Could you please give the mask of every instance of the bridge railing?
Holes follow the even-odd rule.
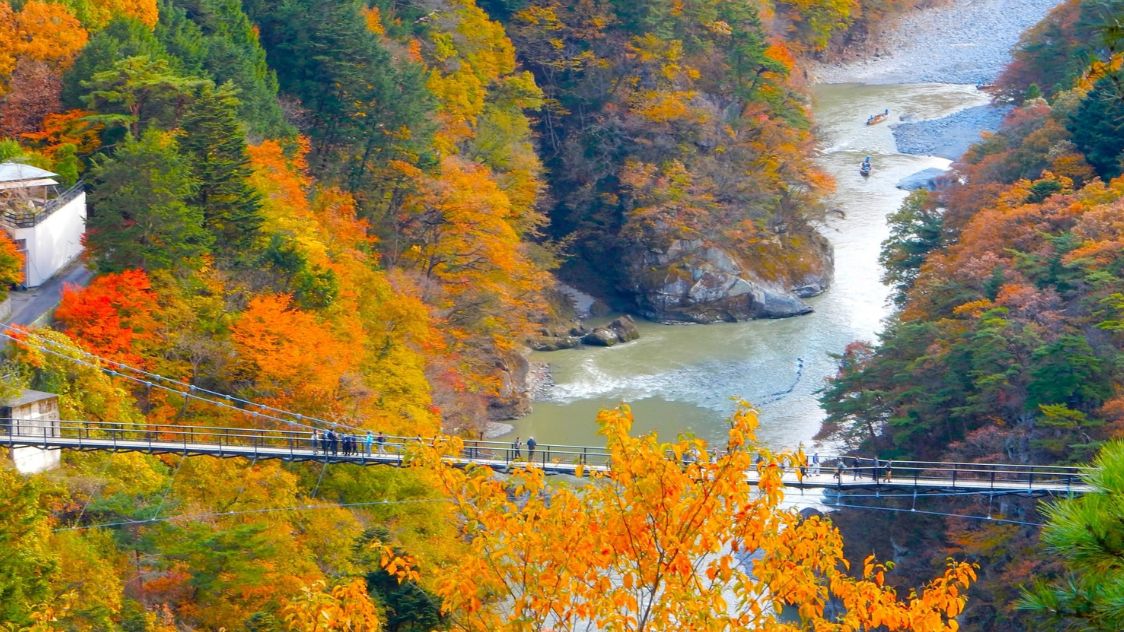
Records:
[[[57,447],[56,439],[68,440],[80,448],[102,446],[109,441],[110,447],[164,449],[175,447],[185,451],[213,448],[247,448],[264,456],[277,456],[278,451],[294,456],[389,459],[401,460],[409,451],[423,442],[432,443],[432,438],[386,435],[373,439],[368,451],[365,433],[352,435],[355,440],[350,450],[344,447],[343,433],[337,433],[335,441],[329,441],[326,432],[320,431],[314,441],[312,430],[302,430],[161,424],[143,424],[97,421],[52,421],[33,419],[0,419],[0,437],[6,437],[9,444],[20,443],[45,447]],[[459,458],[477,461],[502,463],[531,462],[541,466],[560,464],[607,465],[610,457],[604,448],[556,444],[538,444],[533,451],[523,444],[484,440],[464,440]]]
[[[329,459],[367,459],[401,462],[408,453],[422,443],[433,442],[431,438],[385,435],[367,448],[364,434],[356,434],[350,450],[346,448],[340,434],[332,443],[322,430],[314,441],[311,430],[83,421],[0,418],[0,439],[6,438],[9,445],[24,445],[51,448],[68,446],[95,449],[147,449],[151,451],[178,451],[227,454],[227,449],[238,448],[237,453],[251,456]],[[1086,468],[1050,465],[955,463],[908,460],[888,460],[846,456],[821,456],[818,469],[812,462],[801,468],[805,475],[819,474],[817,484],[823,484],[823,478],[838,475],[838,484],[868,481],[872,484],[920,484],[981,489],[998,485],[1009,490],[1013,484],[1035,487],[1079,485]],[[525,444],[471,439],[464,440],[461,453],[453,458],[490,464],[510,464],[514,462],[529,462],[542,467],[555,465],[609,466],[609,453],[601,447],[538,443],[532,452]],[[684,455],[684,466],[693,457]],[[836,468],[842,462],[842,472]]]
[[[936,481],[947,481],[951,487],[990,487],[998,483],[1008,487],[1013,483],[1026,484],[1028,488],[1048,485],[1069,486],[1083,483],[1082,476],[1089,468],[1071,466],[1027,464],[942,462],[905,460],[888,460],[853,457],[827,457],[828,466],[821,465],[821,471],[835,472],[837,462],[845,463],[842,476],[852,480],[866,478],[879,483],[911,481],[929,483]]]

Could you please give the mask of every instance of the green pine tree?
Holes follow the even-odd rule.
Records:
[[[184,132],[179,143],[182,151],[190,160],[198,186],[189,203],[203,210],[204,226],[215,236],[217,245],[221,246],[225,254],[232,255],[243,253],[252,246],[262,222],[260,197],[247,181],[251,171],[246,150],[245,132],[238,118],[238,101],[232,84],[225,84],[218,88],[206,87],[188,109],[181,123]]]
[[[149,29],[139,21],[126,17],[116,17],[104,29],[94,34],[70,67],[63,76],[62,101],[67,108],[78,108],[86,106],[82,97],[87,91],[83,84],[91,80],[96,74],[112,69],[115,64],[125,58],[143,56],[153,59],[169,59],[164,48]]]
[[[1095,490],[1077,499],[1063,501],[1047,506],[1048,523],[1042,532],[1042,540],[1052,553],[1060,557],[1066,569],[1066,577],[1052,583],[1039,582],[1026,592],[1019,606],[1040,616],[1053,629],[1100,630],[1113,632],[1124,629],[1124,443],[1116,442],[1104,446],[1086,480]]]
[[[310,162],[319,174],[344,177],[349,190],[356,190],[370,166],[396,156],[407,148],[417,149],[426,145],[429,124],[427,117],[434,100],[425,87],[425,73],[416,65],[394,59],[365,24],[361,11],[365,5],[358,0],[285,0],[281,2],[246,0],[246,10],[261,28],[263,43],[284,92],[296,96],[309,114],[309,135],[314,143]],[[403,129],[411,130],[405,139]]]
[[[91,121],[105,124],[111,130],[126,130],[134,137],[139,137],[142,131],[152,126],[165,130],[174,128],[197,93],[206,86],[214,84],[206,80],[183,76],[177,73],[166,60],[137,56],[119,60],[111,69],[97,73],[82,85],[89,91],[83,98],[87,108],[97,113],[88,117]]]
[[[1120,175],[1122,171],[1121,159],[1124,152],[1124,89],[1120,86],[1124,77],[1119,73],[1111,73],[1098,80],[1070,117],[1067,127],[1072,134],[1072,140],[1085,155],[1086,159],[1096,170],[1099,175],[1106,180]]]
[[[205,228],[202,210],[188,202],[196,195],[198,184],[185,157],[180,154],[174,137],[169,133],[149,130],[139,139],[129,137],[112,157],[99,159],[93,168],[93,185],[90,197],[92,212],[88,222],[87,243],[92,261],[101,272],[111,272],[131,268],[154,270],[166,269],[182,273],[198,269],[208,254],[214,238]]]
[[[943,212],[939,209],[936,196],[925,190],[918,190],[910,194],[903,203],[899,210],[889,217],[890,237],[881,244],[880,262],[884,271],[882,280],[894,288],[892,299],[899,307],[904,305],[907,293],[913,285],[928,254],[942,244]]]
[[[257,32],[243,11],[239,0],[160,0],[160,18],[155,35],[190,74],[207,77],[219,84],[230,82],[237,88],[239,96],[239,116],[254,137],[281,137],[293,135],[294,131],[286,122],[277,98],[278,86],[276,74],[267,64],[265,52],[258,39]]]

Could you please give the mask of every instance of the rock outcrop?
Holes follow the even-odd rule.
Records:
[[[595,346],[612,346],[621,343],[639,339],[639,332],[635,323],[630,316],[626,315],[612,321],[608,326],[595,328],[581,339],[584,344]]]
[[[895,124],[891,126],[898,151],[905,154],[938,156],[957,161],[973,143],[979,142],[981,131],[992,131],[998,129],[1006,115],[1014,108],[1010,105],[995,105],[989,104],[964,109],[942,118]]]
[[[591,330],[580,327],[576,327],[561,333],[543,329],[542,334],[529,341],[532,348],[537,351],[552,351],[576,347],[583,344],[593,346],[602,346],[606,347],[639,339],[639,331],[633,319],[626,315],[612,321],[608,325],[596,327]]]
[[[822,293],[830,281],[831,261],[830,245],[817,234],[809,239],[816,243],[802,256],[815,261],[805,261],[801,267],[808,271],[787,276],[790,280],[766,280],[739,261],[726,249],[697,240],[673,240],[665,250],[648,249],[642,252],[630,253],[628,273],[632,285],[628,290],[635,296],[640,315],[656,321],[705,323],[738,321],[759,318],[781,318],[809,313],[813,309],[802,300]]]
[[[583,328],[575,327],[563,332],[547,329],[542,330],[539,335],[532,338],[527,342],[534,351],[555,351],[565,349],[574,348],[582,344],[583,338],[588,332]]]
[[[528,414],[531,410],[530,383],[528,377],[531,371],[531,367],[525,348],[508,352],[502,356],[497,364],[502,380],[499,394],[488,401],[488,417],[492,420],[516,419]]]
[[[933,168],[929,168],[917,172],[902,179],[896,184],[896,188],[908,191],[912,191],[920,189],[935,190],[947,186],[950,179],[949,171],[945,169]]]

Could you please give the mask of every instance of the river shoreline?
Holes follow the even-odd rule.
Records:
[[[904,122],[891,126],[898,151],[903,154],[936,156],[956,161],[974,144],[980,140],[981,132],[997,130],[1012,107],[1005,104],[990,104],[981,106],[970,107],[942,118]]]
[[[809,77],[818,84],[853,83],[872,85],[901,85],[931,83],[977,85],[993,83],[1011,59],[1011,51],[1025,31],[1033,27],[1054,7],[1060,4],[1059,0],[957,0],[952,3],[908,13],[888,22],[871,34],[861,50],[849,52],[863,58],[839,62],[811,62],[808,67]],[[956,161],[980,138],[981,132],[996,130],[1010,109],[1009,105],[994,104],[967,108],[944,117],[924,120],[902,120],[891,126],[898,151],[904,154],[936,156]]]
[[[1024,32],[1036,25],[1052,8],[1060,4],[1060,0],[956,0],[939,6],[910,12],[887,22],[874,31],[860,49],[843,52],[848,57],[859,56],[856,61],[832,62],[813,62],[807,65],[808,76],[813,83],[859,83],[875,85],[925,83],[992,84],[1011,59],[1010,52]]]
[[[824,414],[818,399],[823,382],[838,370],[836,357],[854,340],[875,341],[889,313],[887,288],[880,283],[879,248],[889,231],[885,218],[897,210],[907,194],[895,185],[917,171],[949,168],[949,159],[899,152],[890,125],[926,121],[916,142],[929,142],[948,133],[942,118],[989,103],[989,95],[976,89],[975,82],[924,83],[919,76],[905,77],[907,84],[819,84],[810,89],[819,144],[817,163],[840,184],[828,203],[841,212],[825,216],[819,229],[835,245],[837,273],[832,289],[809,300],[816,312],[799,318],[714,324],[703,327],[673,327],[640,321],[640,340],[606,349],[577,348],[531,354],[529,361],[550,364],[550,371],[535,371],[538,392],[530,414],[513,422],[513,435],[534,436],[543,444],[594,445],[601,441],[593,421],[599,410],[628,402],[636,414],[634,433],[656,432],[668,438],[688,433],[709,441],[722,441],[736,399],[754,402],[761,412],[760,441],[772,449],[794,448],[801,443],[826,452],[830,446],[814,440],[821,428]],[[868,114],[890,108],[890,124],[865,126]],[[874,157],[875,171],[868,179],[858,176],[858,163],[867,155]],[[967,133],[971,142],[985,126],[969,122]],[[1043,16],[1049,3],[1037,2]],[[996,61],[989,77],[1000,70]],[[1018,32],[1007,39],[1017,42]]]

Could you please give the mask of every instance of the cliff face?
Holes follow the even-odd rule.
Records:
[[[832,262],[831,247],[822,236],[809,230],[804,239],[784,244],[778,239],[768,261],[755,261],[752,253],[707,244],[702,240],[673,239],[665,249],[639,246],[631,250],[625,264],[630,293],[634,296],[639,314],[658,321],[706,323],[764,318],[781,318],[809,313],[813,310],[801,300],[822,293],[831,280]]]
[[[807,109],[794,68],[794,57],[783,38],[772,34],[751,5],[713,0],[697,0],[690,11],[662,11],[659,3],[560,3],[542,0],[510,15],[505,21],[521,62],[533,72],[547,99],[537,123],[550,194],[549,233],[581,260],[568,277],[578,281],[597,275],[587,285],[618,293],[623,306],[655,320],[706,322],[789,316],[810,311],[799,297],[818,294],[830,281],[832,260],[828,244],[807,225],[827,182],[810,160],[813,145]]]

